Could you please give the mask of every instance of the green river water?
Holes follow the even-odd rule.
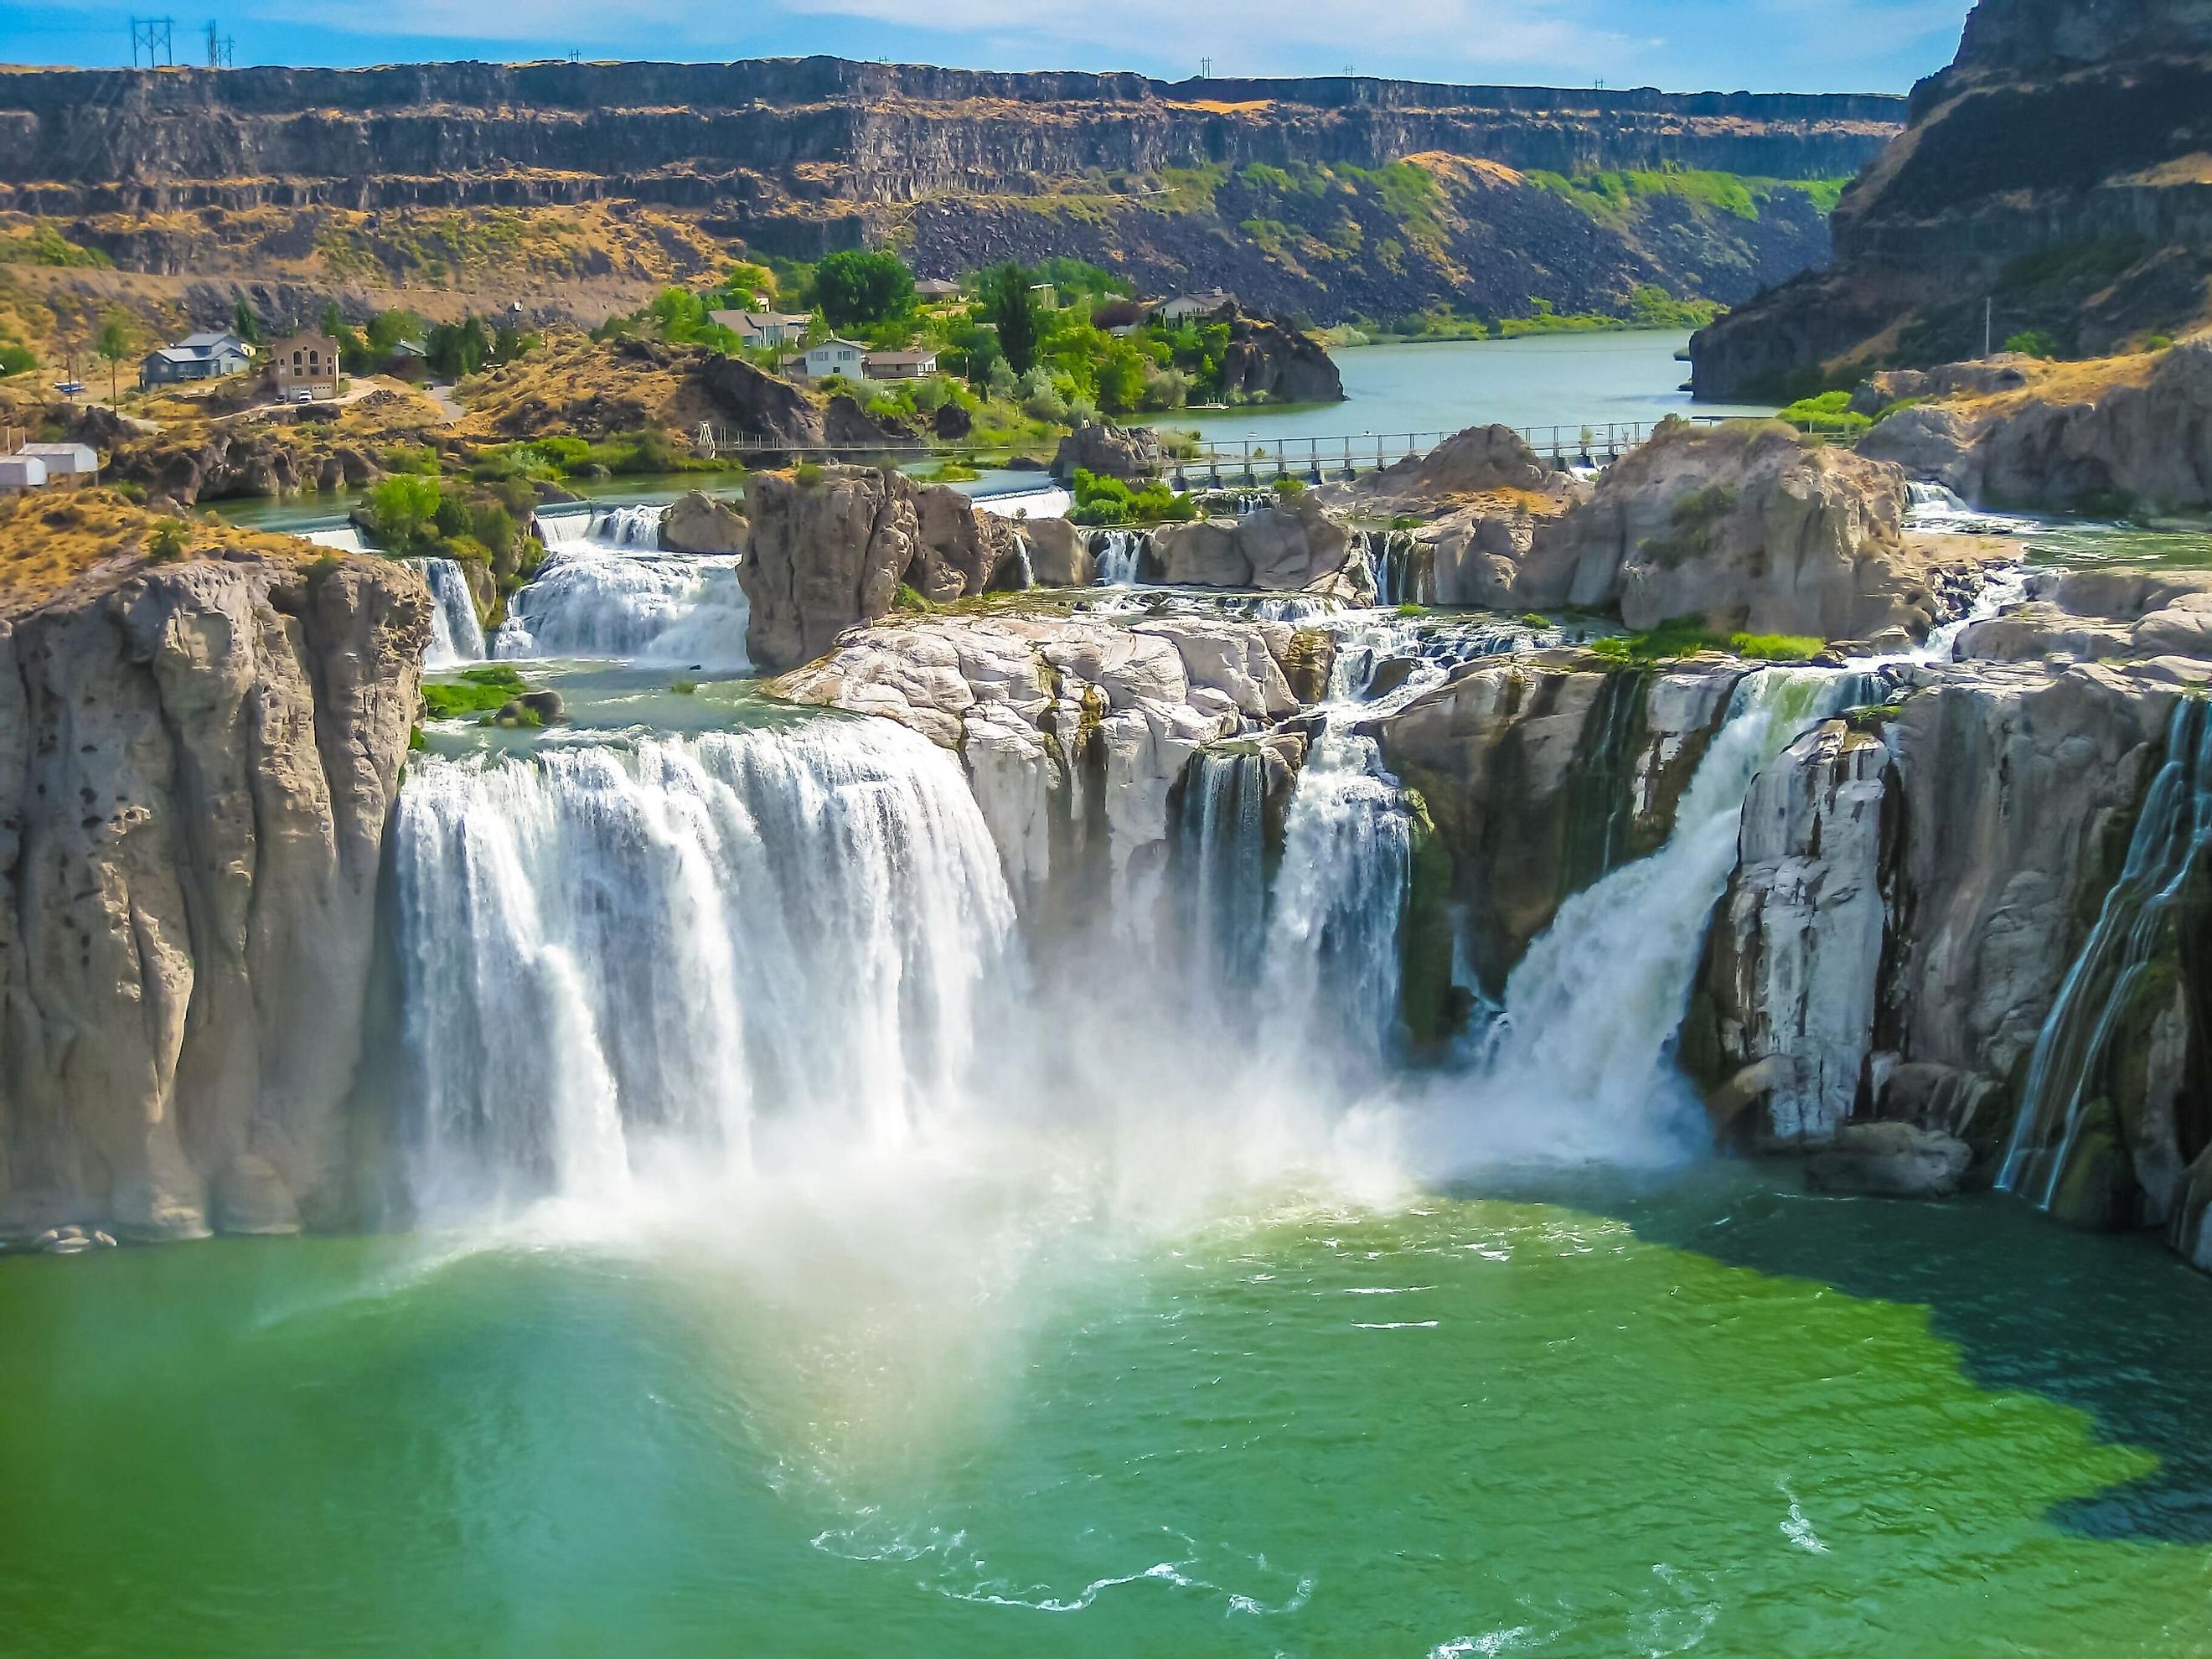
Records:
[[[1723,1164],[1637,1188],[1599,1180],[1353,1209],[1272,1200],[1146,1240],[1039,1223],[1035,1203],[963,1197],[960,1225],[939,1231],[929,1200],[824,1191],[586,1241],[552,1229],[485,1237],[244,1240],[0,1263],[0,1650],[21,1655],[712,1655],[2203,1654],[2212,1634],[2212,1287],[2142,1239],[2075,1237],[1996,1198],[1938,1206],[1806,1199]]]

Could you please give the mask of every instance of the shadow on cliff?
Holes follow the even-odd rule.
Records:
[[[1701,1254],[1732,1266],[1822,1282],[1857,1297],[1928,1305],[1933,1333],[1959,1346],[1962,1372],[1984,1389],[2032,1392],[2087,1413],[2100,1437],[2155,1454],[2160,1468],[2139,1478],[2055,1506],[2049,1518],[2064,1530],[2091,1538],[2212,1545],[2212,1279],[2185,1266],[2151,1236],[2084,1232],[2057,1224],[2010,1199],[1987,1194],[1943,1203],[1821,1198],[1790,1189],[1789,1169],[1722,1163],[1661,1182],[1593,1178],[1512,1194],[1577,1206],[1625,1221],[1644,1240]]]

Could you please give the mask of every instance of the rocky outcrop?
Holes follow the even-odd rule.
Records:
[[[1352,511],[1370,514],[1445,514],[1462,505],[1468,499],[1509,491],[1559,493],[1572,482],[1545,464],[1516,428],[1498,424],[1472,427],[1449,437],[1424,454],[1411,456],[1352,481],[1326,486],[1322,499]]]
[[[1672,828],[1676,805],[1722,720],[1744,665],[1720,658],[1698,659],[1663,672],[1619,668],[1578,652],[1559,651],[1470,664],[1443,684],[1360,728],[1377,740],[1386,766],[1423,798],[1452,863],[1452,901],[1462,908],[1462,944],[1480,982],[1492,994],[1565,898],[1618,865],[1656,849]]]
[[[1879,738],[1827,721],[1800,738],[1756,780],[1742,812],[1739,860],[1709,934],[1704,981],[1712,1003],[1720,1059],[1737,1101],[1763,1095],[1767,1109],[1757,1139],[1782,1143],[1829,1143],[1865,1097],[1885,938],[1883,799],[1889,753]]]
[[[2212,506],[2212,337],[2166,349],[2141,376],[2118,372],[2106,386],[2084,394],[2065,384],[2045,394],[2033,381],[2014,395],[1992,399],[1928,404],[1899,411],[1874,426],[1859,446],[1863,454],[1895,461],[1917,476],[1941,481],[1972,502],[2021,509],[2110,514],[2129,511],[2181,512]]]
[[[897,620],[849,633],[826,658],[774,684],[775,691],[794,701],[892,718],[962,756],[1010,878],[1034,911],[1080,901],[1141,938],[1159,901],[1169,853],[1170,793],[1190,757],[1206,744],[1260,730],[1301,708],[1293,684],[1299,636],[1285,623],[1165,618],[1133,625],[1007,617]],[[1303,739],[1278,732],[1274,752],[1289,765],[1303,757]]]
[[[1161,467],[1160,449],[1155,434],[1147,428],[1125,428],[1103,420],[1082,422],[1059,442],[1051,467],[1053,476],[1063,483],[1071,482],[1079,469],[1098,476],[1133,480],[1157,476]]]
[[[976,512],[967,496],[945,485],[919,485],[890,470],[833,469],[818,474],[756,474],[750,483],[750,541],[738,575],[750,605],[746,648],[753,663],[769,671],[790,668],[823,654],[847,627],[888,615],[902,585],[937,603],[984,592],[1018,568],[1022,548],[1011,522]]]
[[[662,515],[659,543],[666,550],[695,555],[742,554],[749,538],[749,524],[738,504],[718,499],[699,490],[691,490],[670,505]]]
[[[1281,321],[1237,314],[1230,319],[1230,340],[1222,359],[1224,390],[1232,396],[1281,404],[1340,403],[1345,398],[1340,370],[1327,351],[1310,336]]]
[[[2153,332],[2179,335],[2206,316],[2205,277],[2212,272],[2212,221],[2201,160],[2212,148],[2212,23],[2197,1],[1982,0],[1972,13],[1955,63],[1914,88],[1908,127],[1845,191],[1832,217],[1833,261],[1737,307],[1692,339],[1692,381],[1699,398],[1790,397],[1883,365],[1922,365],[1965,358],[1980,350],[1990,320],[1999,340],[2026,329],[2047,333],[2071,355],[2101,356]]]
[[[1152,558],[1159,580],[1173,585],[1286,591],[1305,588],[1343,568],[1351,544],[1349,532],[1309,495],[1284,498],[1238,519],[1212,519],[1163,526],[1152,537]]]
[[[106,474],[114,481],[137,483],[151,496],[187,507],[206,500],[360,489],[386,476],[380,461],[356,446],[302,437],[266,424],[219,423],[186,439],[161,434],[131,436],[114,447]]]
[[[1063,517],[1018,520],[1015,529],[1029,546],[1032,576],[1038,585],[1047,586],[1088,586],[1096,573],[1085,538],[1071,522]]]
[[[343,1109],[359,1060],[383,839],[408,741],[432,601],[419,578],[400,565],[363,557],[301,564],[240,555],[117,572],[0,623],[0,1238],[73,1222],[141,1239],[287,1231],[348,1214],[352,1170]]]

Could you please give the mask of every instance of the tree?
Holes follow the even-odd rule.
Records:
[[[1008,263],[988,274],[982,288],[985,307],[996,328],[1000,352],[1016,376],[1025,374],[1035,366],[1042,324],[1031,290],[1033,279],[1029,270],[1017,263]]]
[[[489,341],[482,322],[471,313],[459,325],[441,325],[432,329],[425,343],[431,368],[449,379],[458,380],[480,370],[489,356]]]
[[[249,344],[260,344],[262,337],[258,316],[246,296],[241,293],[235,297],[233,331],[240,340]]]
[[[826,319],[836,329],[869,328],[909,314],[915,304],[914,276],[902,260],[894,252],[847,250],[828,255],[817,265],[816,279],[820,304]]]
[[[349,325],[335,301],[325,302],[319,321],[322,331],[337,343],[342,365],[349,373],[363,373],[369,368],[368,353],[359,334]]]
[[[131,354],[132,347],[132,329],[129,318],[118,311],[111,310],[104,316],[94,338],[94,346],[95,354],[108,362],[111,373],[111,404],[118,397],[117,374],[120,361]]]

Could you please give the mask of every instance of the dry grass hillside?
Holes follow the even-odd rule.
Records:
[[[246,530],[211,519],[191,519],[150,511],[103,487],[0,497],[0,617],[12,617],[37,606],[82,581],[112,580],[149,562],[167,562],[238,550],[304,562],[327,556],[325,550],[295,537]]]

